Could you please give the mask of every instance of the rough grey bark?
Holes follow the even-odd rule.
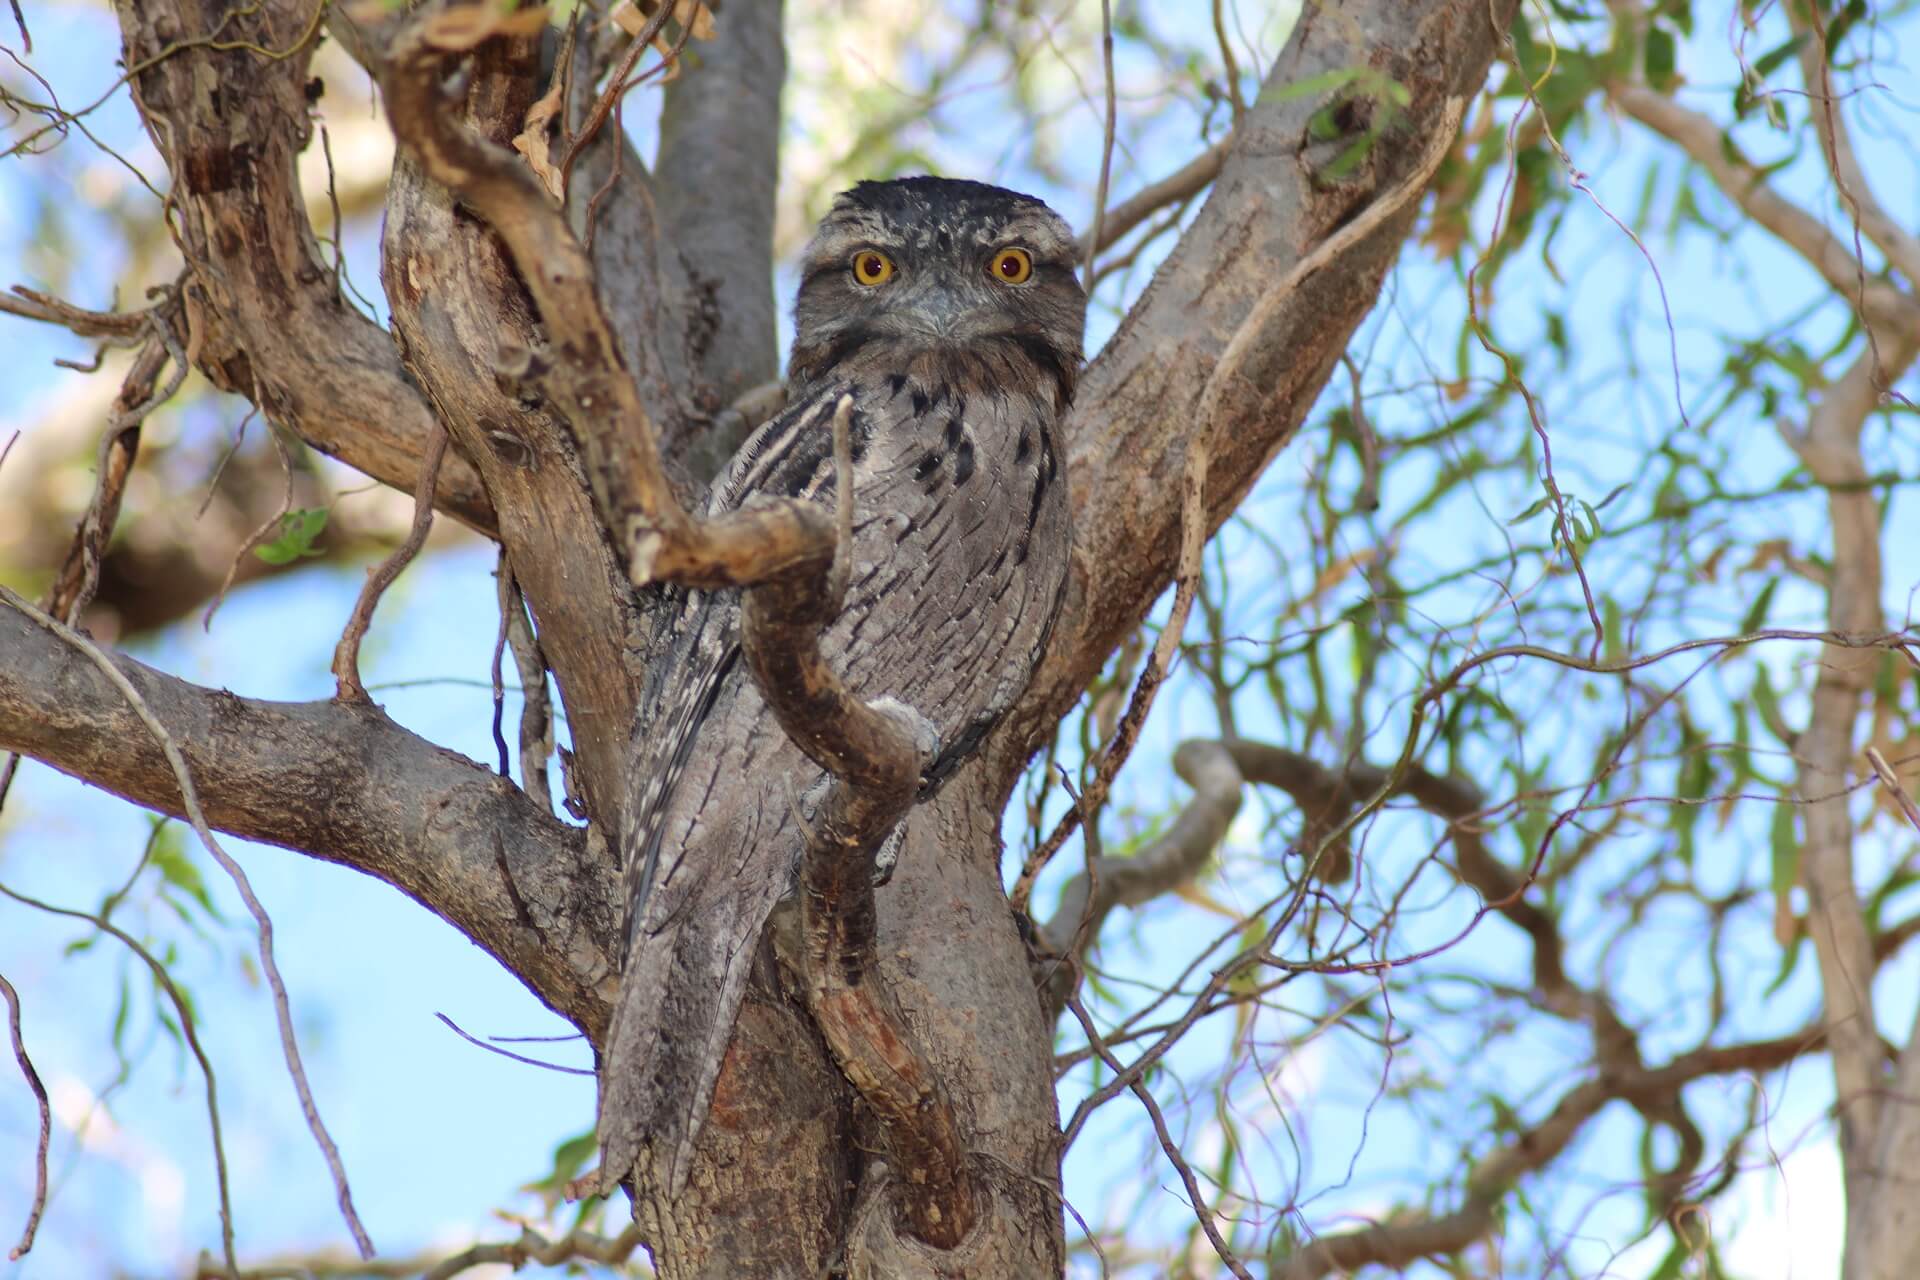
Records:
[[[840,1257],[851,1276],[1057,1276],[1064,1260],[1050,1034],[998,876],[1000,811],[1022,761],[1170,580],[1181,521],[1179,476],[1195,425],[1213,440],[1207,527],[1218,525],[1292,433],[1363,315],[1414,216],[1411,206],[1304,286],[1253,338],[1255,350],[1215,420],[1194,423],[1209,370],[1271,282],[1398,180],[1451,99],[1477,91],[1515,7],[1511,0],[1365,0],[1331,9],[1309,7],[1266,80],[1270,89],[1364,63],[1401,81],[1412,95],[1406,122],[1338,183],[1315,173],[1344,144],[1313,141],[1306,124],[1320,103],[1268,93],[1245,114],[1205,209],[1083,383],[1069,431],[1076,570],[1048,660],[981,766],[966,769],[912,821],[899,874],[879,896],[877,966],[918,1048],[956,1101],[967,1158],[988,1190],[978,1225],[954,1250],[932,1250],[903,1236],[885,1177],[854,1178],[870,1145],[845,1078],[823,1069],[806,1022],[769,972],[750,987],[700,1147],[691,1194],[665,1221],[645,1199],[637,1208],[666,1276],[776,1274]],[[291,157],[305,141],[306,5],[277,0],[237,11],[209,0],[119,4],[129,66],[148,63],[135,87],[176,184],[206,337],[195,355],[218,384],[251,395],[284,427],[406,489],[437,417],[469,466],[443,476],[441,503],[502,537],[560,681],[596,825],[615,821],[638,673],[628,665],[636,609],[597,488],[607,477],[580,453],[606,425],[539,400],[542,335],[570,317],[534,313],[491,232],[429,185],[398,175],[385,254],[396,329],[416,384],[376,329],[335,309],[294,182]],[[616,868],[484,771],[415,741],[366,708],[272,709],[142,674],[158,713],[207,745],[189,758],[217,824],[378,874],[454,921],[599,1043],[609,994],[605,923],[618,913]],[[163,808],[171,789],[97,688],[86,703],[72,662],[12,630],[0,648],[0,745],[19,747]],[[529,49],[502,44],[482,52],[458,109],[459,124],[504,142],[532,94]],[[642,343],[625,340],[618,354],[669,455],[685,447],[678,398]],[[274,60],[204,42],[218,28],[223,39],[284,53]],[[344,803],[367,789],[385,797],[376,811]],[[618,327],[645,322],[644,289]],[[417,109],[389,93],[399,130]],[[63,717],[61,699],[93,714]],[[296,740],[297,761],[273,749]]]
[[[716,39],[688,47],[689,70],[666,88],[653,192],[666,241],[675,246],[689,292],[680,309],[701,322],[688,327],[688,352],[693,378],[689,391],[694,410],[711,420],[741,395],[778,375],[772,252],[785,55],[781,0],[732,0],[716,7]],[[702,432],[683,455],[688,471],[701,480],[715,476],[745,437],[736,430]]]

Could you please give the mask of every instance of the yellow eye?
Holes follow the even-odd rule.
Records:
[[[1023,284],[1030,278],[1033,270],[1032,258],[1028,252],[1019,248],[1006,248],[999,251],[992,260],[989,271],[995,279],[1008,284]]]
[[[858,252],[853,259],[853,272],[857,282],[865,286],[876,286],[891,278],[895,271],[894,263],[888,256],[876,250],[869,249]]]

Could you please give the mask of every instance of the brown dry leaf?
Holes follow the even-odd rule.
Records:
[[[1784,948],[1792,947],[1797,940],[1800,926],[1794,914],[1788,893],[1777,893],[1775,897],[1775,907],[1773,923],[1773,931],[1777,942]]]
[[[692,38],[704,41],[714,39],[716,29],[712,13],[702,0],[676,0],[673,17],[682,27],[688,28]],[[653,0],[620,0],[608,17],[630,36],[638,36],[652,17],[657,7]],[[656,47],[662,47],[656,39]]]
[[[426,41],[434,47],[453,52],[466,51],[495,36],[536,36],[548,23],[548,12],[544,6],[508,11],[483,4],[443,10],[426,19],[422,29]]]
[[[563,176],[560,169],[552,163],[550,156],[550,122],[560,113],[562,81],[556,76],[550,89],[527,110],[523,131],[512,140],[512,147],[524,156],[551,196],[558,200],[563,197]]]
[[[700,0],[676,0],[675,20],[689,28],[692,38],[704,41],[713,40],[715,33],[714,19],[707,5]]]

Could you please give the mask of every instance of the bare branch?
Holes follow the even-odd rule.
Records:
[[[346,1280],[369,1280],[374,1277],[408,1280],[417,1276],[425,1280],[448,1280],[478,1266],[504,1266],[517,1271],[530,1263],[544,1267],[558,1267],[570,1262],[588,1261],[618,1268],[629,1260],[642,1241],[638,1224],[631,1224],[617,1236],[607,1237],[580,1228],[551,1240],[527,1226],[516,1241],[474,1245],[447,1256],[432,1254],[368,1261],[331,1254],[301,1256],[244,1268],[233,1274],[236,1280],[310,1280],[314,1277],[338,1276]],[[194,1272],[194,1280],[225,1280],[230,1275],[204,1258]]]
[[[1189,740],[1176,747],[1172,762],[1175,773],[1196,792],[1163,834],[1128,857],[1101,857],[1091,879],[1083,872],[1066,883],[1053,916],[1038,929],[1042,940],[1053,955],[1083,955],[1099,935],[1106,916],[1118,905],[1140,905],[1191,881],[1224,838],[1241,805],[1244,776],[1227,744],[1208,740]]]
[[[1212,1211],[1202,1194],[1190,1164],[1181,1153],[1171,1134],[1162,1111],[1149,1089],[1136,1077],[1130,1087],[1146,1110],[1164,1154],[1180,1176],[1188,1194],[1190,1206],[1217,1255],[1238,1280],[1253,1280],[1244,1264],[1221,1236]],[[1121,1071],[1121,1064],[1103,1047],[1091,1018],[1077,999],[1068,1000],[1068,1005],[1107,1065],[1117,1073]]]
[[[733,0],[719,16],[714,37],[691,54],[689,71],[667,86],[661,110],[659,150],[654,187],[657,215],[667,238],[687,270],[690,290],[708,323],[692,331],[689,398],[697,412],[713,416],[755,386],[778,376],[772,249],[777,188],[780,102],[786,71],[781,0]],[[701,452],[723,461],[745,438],[745,431],[720,438],[716,421],[708,438],[693,442]]]
[[[184,379],[188,367],[171,329],[172,315],[159,308],[142,316],[142,327],[154,330],[126,377],[115,400],[99,444],[93,494],[71,542],[64,563],[40,606],[69,625],[76,623],[98,590],[103,559],[118,517],[122,499],[137,456],[141,424],[154,407],[171,397]],[[7,754],[0,761],[0,805],[4,805],[19,763],[18,755]],[[170,360],[174,369],[164,390],[154,389],[160,373]]]
[[[1097,252],[1110,247],[1161,209],[1182,203],[1197,194],[1217,177],[1234,141],[1230,136],[1214,144],[1174,173],[1142,189],[1107,211],[1102,219],[1097,243],[1091,231],[1080,238],[1081,252]]]
[[[1591,1119],[1613,1101],[1626,1100],[1648,1108],[1658,1098],[1674,1098],[1687,1083],[1712,1075],[1773,1070],[1823,1046],[1823,1032],[1811,1029],[1797,1035],[1722,1047],[1705,1047],[1683,1054],[1665,1066],[1618,1074],[1612,1071],[1567,1091],[1544,1120],[1473,1163],[1461,1207],[1444,1216],[1415,1216],[1344,1233],[1323,1236],[1274,1266],[1275,1280],[1317,1280],[1334,1272],[1349,1273],[1371,1266],[1402,1268],[1417,1260],[1459,1252],[1494,1229],[1495,1212],[1503,1196],[1526,1174],[1544,1168],[1562,1153]]]
[[[1101,40],[1104,93],[1104,114],[1101,159],[1095,195],[1092,224],[1082,246],[1084,289],[1091,295],[1096,281],[1094,260],[1104,240],[1103,235],[1116,129],[1116,88],[1115,83],[1113,22],[1111,0],[1101,0],[1102,36]]]
[[[102,339],[112,346],[130,347],[138,344],[146,328],[148,315],[161,307],[132,312],[97,312],[76,306],[50,294],[15,284],[9,293],[0,295],[0,312],[59,326],[81,337]]]
[[[114,663],[173,736],[199,789],[209,826],[353,867],[399,888],[472,938],[554,1008],[591,1035],[599,1035],[609,1014],[600,986],[614,973],[619,913],[616,875],[609,862],[591,853],[583,834],[543,814],[523,793],[481,766],[417,738],[372,708],[338,704],[261,702],[196,687],[120,656]],[[172,768],[130,705],[103,673],[19,610],[0,606],[0,747],[17,750],[147,807],[179,816],[185,808]]]
[[[503,558],[499,575],[500,606],[503,611],[505,639],[514,656],[522,700],[518,745],[522,787],[548,814],[553,812],[546,765],[554,750],[553,716],[547,686],[548,664],[527,614],[525,602],[510,569]]]
[[[1446,104],[1475,95],[1517,5],[1503,0],[1410,6],[1364,0],[1341,8],[1338,22],[1310,16],[1299,23],[1240,124],[1203,208],[1157,273],[1153,285],[1082,379],[1067,426],[1075,540],[1075,581],[1039,672],[987,750],[997,785],[1007,789],[1027,758],[1176,573],[1181,545],[1181,474],[1211,373],[1270,287],[1309,257],[1302,244],[1324,246],[1313,267],[1338,257],[1340,271],[1310,270],[1251,327],[1229,397],[1217,388],[1204,522],[1209,531],[1221,523],[1295,429],[1369,307],[1411,221],[1421,184],[1408,180],[1427,157],[1452,145]],[[1333,68],[1389,64],[1410,98],[1402,118],[1418,135],[1369,149],[1366,166],[1336,184],[1317,183],[1305,158],[1276,164],[1275,156],[1297,157],[1311,117],[1324,104],[1284,90]],[[1355,212],[1377,205],[1383,213],[1350,234]]]
[[[688,539],[692,526],[666,479],[654,429],[596,298],[593,263],[536,177],[513,151],[474,134],[444,102],[443,72],[446,61],[489,36],[469,23],[436,23],[437,11],[424,11],[400,27],[381,69],[381,84],[398,142],[428,175],[467,202],[504,241],[538,307],[556,360],[544,370],[532,352],[514,352],[514,377],[546,376],[540,380],[575,427],[600,522],[635,560],[636,579],[647,582],[653,558],[639,551],[643,545],[673,551]]]
[[[1853,740],[1862,697],[1871,688],[1876,661],[1871,651],[1834,644],[1823,645],[1809,721],[1796,746],[1804,839],[1800,876],[1808,891],[1808,924],[1818,957],[1841,1123],[1841,1141],[1854,1227],[1871,1217],[1876,1187],[1892,1192],[1894,1187],[1871,1163],[1873,1145],[1883,1138],[1880,1125],[1881,1049],[1874,1019],[1872,945],[1855,885],[1847,788],[1854,759]],[[1782,430],[1818,484],[1829,486],[1828,506],[1833,542],[1828,624],[1837,637],[1867,636],[1882,629],[1882,530],[1878,504],[1856,484],[1868,474],[1859,444],[1864,423],[1878,404],[1877,386],[1900,375],[1914,358],[1920,339],[1904,337],[1862,352],[1821,397],[1803,431]]]
[[[1785,9],[1791,26],[1799,37],[1798,58],[1808,96],[1810,111],[1841,200],[1853,219],[1857,230],[1866,234],[1909,282],[1920,283],[1920,240],[1883,209],[1858,159],[1833,81],[1825,25],[1822,21],[1809,22],[1807,10],[1789,4]]]
[[[216,1081],[212,1065],[200,1041],[193,1012],[167,970],[150,951],[103,916],[99,916],[59,906],[27,896],[0,884],[0,894],[21,904],[50,914],[83,921],[118,940],[145,965],[172,1006],[183,1037],[202,1074],[215,1168],[215,1178],[222,1233],[223,1254],[229,1276],[236,1275],[234,1229],[226,1159],[218,1104]]]
[[[1231,387],[1237,399],[1248,360],[1265,340],[1266,329],[1307,279],[1359,244],[1422,192],[1445,156],[1460,125],[1464,100],[1450,97],[1443,106],[1441,118],[1414,170],[1390,191],[1332,233],[1268,288],[1239,324],[1202,387],[1192,435],[1187,440],[1182,471],[1180,537],[1175,574],[1176,598],[1112,745],[1103,754],[1094,781],[1088,785],[1084,800],[1063,816],[1051,836],[1028,858],[1012,897],[1017,911],[1026,908],[1024,890],[1080,821],[1083,812],[1097,812],[1138,735],[1184,631],[1198,581],[1208,519],[1205,498],[1216,424]]]
[[[22,1235],[9,1254],[10,1261],[17,1261],[31,1250],[40,1220],[46,1204],[48,1186],[47,1171],[51,1124],[51,1112],[47,1091],[27,1052],[22,1032],[20,1003],[17,992],[4,975],[0,975],[0,998],[4,998],[8,1011],[8,1025],[13,1052],[20,1070],[36,1100],[39,1116],[39,1128],[35,1160],[35,1189]]]

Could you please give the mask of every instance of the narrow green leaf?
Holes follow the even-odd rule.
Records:
[[[1770,836],[1771,850],[1771,878],[1773,891],[1777,897],[1785,897],[1797,881],[1801,851],[1795,828],[1795,806],[1784,797],[1775,807]]]
[[[1759,630],[1764,626],[1771,601],[1781,581],[1779,574],[1770,577],[1742,620],[1738,628],[1738,634],[1747,635]]]

